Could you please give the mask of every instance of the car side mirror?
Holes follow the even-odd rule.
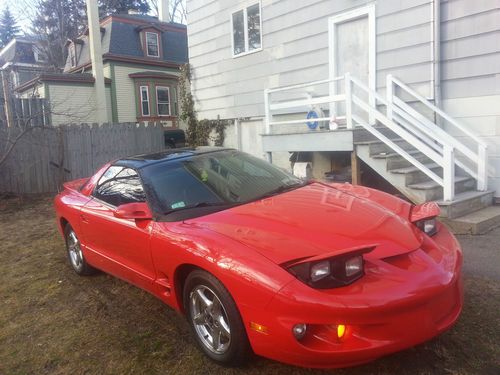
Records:
[[[118,206],[114,212],[114,216],[118,218],[124,219],[147,220],[152,219],[152,214],[146,202],[138,202],[136,203],[129,203]]]

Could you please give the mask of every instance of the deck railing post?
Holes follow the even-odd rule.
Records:
[[[344,77],[345,83],[345,99],[346,123],[347,129],[353,129],[352,112],[352,82],[351,78],[350,73],[346,73]]]
[[[488,176],[487,165],[488,165],[487,158],[487,146],[479,143],[478,148],[478,172],[477,189],[480,191],[486,191],[488,183]]]
[[[393,119],[393,105],[394,85],[393,78],[391,74],[388,74],[386,78],[386,90],[387,108],[386,110],[387,118],[392,121]]]
[[[455,168],[454,151],[453,147],[448,145],[444,145],[443,150],[444,155],[443,156],[444,165],[443,166],[443,199],[446,201],[452,201],[454,197],[455,193]]]

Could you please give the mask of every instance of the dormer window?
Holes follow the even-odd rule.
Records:
[[[151,32],[146,32],[146,48],[147,56],[152,57],[160,57],[159,40],[159,36],[157,33]]]
[[[75,67],[77,63],[76,60],[76,48],[75,43],[71,43],[69,50],[69,54],[71,67]]]

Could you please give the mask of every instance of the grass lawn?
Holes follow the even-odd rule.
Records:
[[[63,240],[57,231],[50,197],[37,197],[20,202],[14,199],[0,200],[0,304],[0,374],[256,374],[302,374],[318,372],[284,365],[256,356],[246,368],[228,369],[217,366],[204,357],[196,348],[185,319],[147,293],[105,274],[89,277],[79,277],[71,269],[65,256]],[[485,277],[465,275],[465,307],[459,322],[449,331],[427,343],[359,367],[330,371],[335,374],[500,374],[500,286],[496,280]]]

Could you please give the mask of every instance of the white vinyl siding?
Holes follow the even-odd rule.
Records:
[[[260,117],[264,115],[263,89],[324,79],[329,77],[328,21],[329,17],[373,3],[373,1],[351,0],[347,1],[311,0],[301,2],[283,1],[263,1],[260,11],[263,53],[249,53],[243,58],[233,58],[232,15],[255,4],[255,0],[228,1],[222,0],[207,2],[200,0],[189,0],[188,5],[189,16],[188,35],[190,62],[196,72],[193,83],[197,109],[201,117],[210,118]],[[402,0],[397,2],[379,1],[375,3],[377,60],[377,87],[384,93],[386,74],[393,71],[401,79],[408,82],[427,97],[430,93],[432,64],[431,21],[432,0]]]
[[[51,113],[53,125],[59,125],[73,123],[92,123],[97,122],[96,115],[97,104],[95,98],[94,85],[74,83],[76,84],[58,84],[47,82],[49,92],[44,94],[49,95],[52,114]],[[105,91],[106,97],[107,113],[108,121],[111,121],[111,109],[110,88],[106,87]]]
[[[147,86],[140,86],[140,104],[142,116],[150,116],[150,108],[149,91],[149,87]]]

